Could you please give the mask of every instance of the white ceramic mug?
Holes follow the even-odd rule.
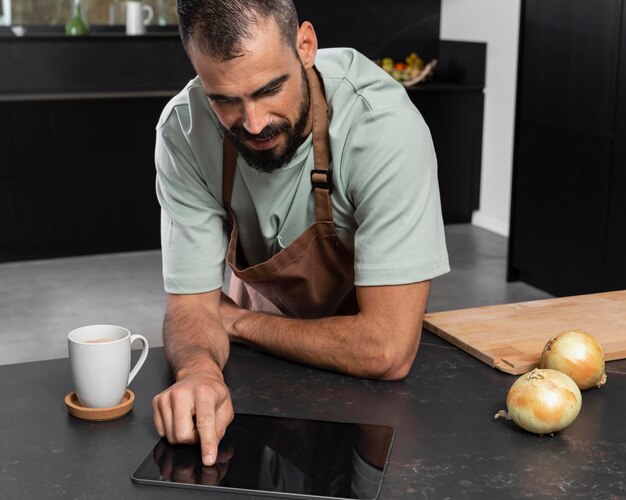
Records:
[[[151,22],[154,14],[152,7],[139,1],[128,1],[126,4],[126,35],[141,35],[146,33],[146,25]]]
[[[122,400],[127,388],[145,361],[149,350],[147,339],[141,335],[132,335],[128,329],[119,326],[109,325],[91,325],[72,330],[68,335],[68,348],[75,389],[78,399],[83,406],[93,408],[106,408],[118,405]],[[130,370],[131,356],[131,343],[139,339],[143,345],[142,354],[132,370]]]

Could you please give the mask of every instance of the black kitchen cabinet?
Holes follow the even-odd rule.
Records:
[[[485,43],[446,41],[442,40],[439,45],[437,65],[433,77],[427,82],[407,89],[409,97],[423,116],[430,130],[437,156],[439,185],[444,223],[470,223],[473,212],[479,208],[483,126],[484,92],[487,47]]]
[[[176,31],[151,33],[144,36],[129,37],[120,32],[95,33],[88,37],[66,37],[60,32],[41,32],[29,26],[29,36],[0,35],[0,220],[0,261],[159,248],[159,208],[155,193],[154,145],[156,124],[165,103],[195,75]]]
[[[0,102],[0,135],[3,154],[0,172],[0,261],[159,248],[159,208],[154,190],[155,174],[153,154],[156,122],[169,97],[131,97],[63,99]],[[440,189],[445,223],[468,222],[478,202],[483,97],[481,85],[475,86],[430,83],[408,92],[430,126],[438,156]]]
[[[3,151],[3,166],[0,175],[1,222],[4,231],[0,241],[0,260],[98,252],[159,248],[159,208],[154,192],[155,173],[153,156],[155,136],[154,127],[168,97],[135,98],[129,99],[82,99],[0,103],[1,133],[12,133],[11,149]]]
[[[524,0],[522,9],[514,165],[508,271],[509,280],[520,279],[558,296],[589,293],[626,288],[626,242],[623,234],[626,223],[626,204],[623,193],[626,189],[626,53],[623,0],[606,0],[599,2],[584,0]]]
[[[425,59],[436,57],[439,43],[441,0],[421,0],[417,2],[408,2],[404,0],[387,0],[383,2],[376,0],[294,0],[300,21],[310,21],[315,29],[320,47],[351,47],[373,59],[389,57],[401,61],[413,51],[417,51]]]
[[[618,68],[617,82],[618,94],[615,116],[615,136],[613,152],[613,165],[610,182],[607,248],[606,257],[607,261],[606,284],[607,289],[626,289],[626,152],[626,55],[622,49],[621,55],[622,59]],[[623,50],[626,46],[626,13],[623,12],[621,25],[620,46]]]
[[[423,89],[409,92],[411,99],[424,117],[431,133],[437,157],[439,186],[443,218],[446,224],[471,222],[473,212],[479,208],[479,202],[482,138],[482,127],[484,100],[482,89],[450,88],[439,88],[435,87],[431,90]]]

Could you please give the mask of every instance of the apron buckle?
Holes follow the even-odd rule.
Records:
[[[313,188],[327,189],[330,195],[334,189],[334,185],[332,179],[332,172],[328,170],[313,169],[311,172],[311,181]]]

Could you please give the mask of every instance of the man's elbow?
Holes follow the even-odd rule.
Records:
[[[407,361],[400,363],[394,365],[380,377],[381,380],[390,381],[399,381],[405,379],[408,375],[411,369],[413,363],[414,355],[409,362]]]
[[[394,346],[389,346],[382,351],[376,364],[377,365],[372,374],[372,378],[388,381],[397,381],[402,380],[407,377],[413,364],[418,348],[418,344],[405,349],[399,349]]]

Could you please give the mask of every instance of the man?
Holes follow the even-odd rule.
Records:
[[[299,23],[291,0],[178,0],[181,38],[198,76],[165,107],[157,128],[157,192],[162,209],[162,241],[164,278],[168,299],[164,325],[164,349],[177,383],[153,399],[156,430],[172,443],[200,442],[205,465],[215,463],[218,444],[232,418],[234,409],[221,372],[229,356],[229,342],[239,342],[292,360],[354,376],[396,380],[406,376],[415,358],[431,279],[449,270],[442,225],[434,152],[428,129],[402,88],[367,58],[350,49],[318,50],[315,32],[310,22]],[[233,270],[230,297],[221,293],[225,260]]]

